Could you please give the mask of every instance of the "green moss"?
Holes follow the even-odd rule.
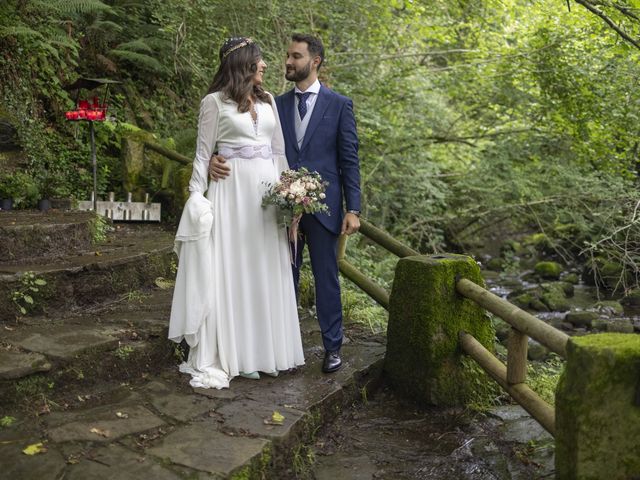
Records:
[[[640,408],[634,403],[640,370],[640,335],[608,333],[571,338],[567,346],[567,363],[559,384],[556,396],[556,470],[558,479],[571,478],[591,479],[612,478],[631,478],[640,471],[640,458],[637,454],[640,449]]]
[[[389,323],[387,334],[387,352],[384,368],[390,383],[399,391],[421,402],[442,405],[461,405],[472,395],[473,381],[461,361],[462,353],[458,345],[458,335],[461,330],[470,333],[488,349],[493,350],[494,331],[487,313],[473,302],[456,292],[456,279],[463,277],[483,286],[479,269],[474,260],[463,255],[441,255],[432,257],[418,256],[401,259],[398,263],[390,300]]]
[[[535,265],[534,270],[536,274],[545,279],[559,279],[560,275],[563,270],[562,266],[556,262],[548,261],[542,261],[544,262],[539,262]]]
[[[541,284],[542,292],[539,299],[552,311],[568,311],[570,308],[570,303],[566,300],[565,286],[564,282],[556,282],[552,283]]]

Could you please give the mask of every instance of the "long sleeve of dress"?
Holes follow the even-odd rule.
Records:
[[[271,145],[273,157],[277,168],[278,174],[279,175],[285,170],[289,168],[289,167],[285,152],[285,145],[282,127],[275,100],[271,94],[269,94],[271,98],[271,103],[275,119],[275,126],[272,137]]]
[[[209,182],[208,169],[211,156],[215,146],[218,134],[219,116],[219,108],[215,94],[209,94],[202,99],[200,107],[198,126],[198,132],[195,158],[193,164],[192,175],[189,184],[189,191],[204,194],[208,187]]]

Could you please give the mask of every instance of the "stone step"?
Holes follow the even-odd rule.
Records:
[[[12,263],[16,264],[27,260],[32,262],[38,259],[51,259],[64,256],[74,251],[90,248],[93,240],[93,225],[95,217],[91,212],[64,212],[52,210],[48,212],[28,211],[4,211],[0,213],[0,237],[2,244],[0,251],[0,263]]]
[[[126,381],[138,377],[141,371],[157,371],[177,361],[174,350],[176,345],[166,339],[172,291],[156,288],[143,291],[134,299],[125,299],[96,307],[93,312],[55,317],[35,317],[2,326],[0,346],[0,411],[27,403],[39,395],[54,396],[62,392],[88,388],[100,381]]]
[[[366,392],[380,384],[384,343],[379,339],[369,338],[359,327],[347,326],[343,369],[331,376],[320,373],[323,350],[319,343],[317,322],[312,318],[303,318],[302,327],[307,344],[305,348],[306,365],[294,371],[258,380],[234,379],[229,390],[191,389],[187,376],[177,372],[177,358],[170,367],[155,373],[152,364],[141,364],[142,372],[125,383],[112,383],[110,388],[104,388],[105,377],[93,385],[87,373],[82,383],[43,394],[50,406],[37,417],[22,404],[2,409],[2,414],[14,418],[13,425],[0,429],[0,451],[8,478],[16,480],[28,479],[145,478],[171,479],[190,478],[303,478],[312,460],[309,449],[319,428],[332,422],[341,411],[366,397]],[[170,291],[156,292],[144,303],[137,328],[159,326],[161,322],[155,316],[167,311]],[[129,325],[129,319],[139,318],[135,309],[121,306],[110,312],[102,312],[97,316],[101,329],[116,317],[121,319],[120,326]],[[30,457],[21,453],[25,446],[44,442],[47,451]],[[99,334],[115,336],[106,329]],[[124,368],[136,368],[130,361]]]
[[[139,225],[117,225],[105,243],[88,249],[79,249],[75,252],[53,260],[25,262],[0,262],[0,321],[10,321],[18,317],[63,311],[97,304],[127,294],[134,295],[136,290],[153,284],[157,277],[171,277],[174,264],[173,243],[173,232],[169,232],[156,225],[143,224]],[[42,279],[46,284],[40,285]]]

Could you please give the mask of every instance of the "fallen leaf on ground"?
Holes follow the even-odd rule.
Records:
[[[90,429],[90,432],[104,437],[107,438],[109,437],[109,431],[107,430],[102,430],[95,427],[94,427]]]
[[[161,289],[168,289],[174,286],[175,285],[175,281],[174,280],[166,279],[162,277],[157,277],[155,280],[155,284]]]
[[[129,418],[129,415],[126,413],[120,412],[116,412],[116,416],[119,418],[125,419]]]
[[[24,454],[32,456],[33,455],[46,452],[47,450],[43,443],[39,442],[39,443],[32,444],[28,446],[24,449],[22,451]]]
[[[274,411],[271,417],[267,419],[264,420],[264,423],[268,425],[283,425],[283,423],[285,419],[285,417],[277,411]]]

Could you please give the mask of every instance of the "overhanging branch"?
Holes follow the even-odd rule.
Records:
[[[575,0],[575,2],[581,5],[591,12],[599,17],[606,23],[624,39],[635,47],[640,50],[640,44],[625,32],[608,16],[601,10],[599,9],[593,4],[587,0]]]

